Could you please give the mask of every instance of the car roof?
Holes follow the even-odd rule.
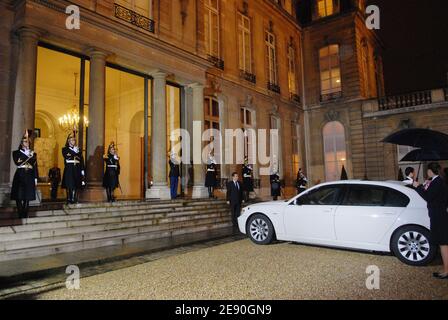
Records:
[[[342,185],[347,184],[354,185],[352,184],[361,185],[368,185],[388,187],[397,190],[406,195],[410,198],[412,205],[426,206],[426,202],[414,189],[404,185],[402,182],[389,180],[390,181],[384,181],[362,180],[339,180],[341,181],[326,182],[315,186],[311,189],[318,188],[323,186],[336,185]]]

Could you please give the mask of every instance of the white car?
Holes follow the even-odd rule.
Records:
[[[329,183],[320,184],[289,200],[258,203],[243,208],[241,215],[238,219],[239,230],[243,233],[248,235],[255,244],[268,244],[275,240],[298,242],[308,244],[363,250],[377,252],[391,252],[404,263],[417,266],[428,264],[434,258],[437,248],[429,243],[429,228],[430,224],[426,202],[416,191],[397,182],[383,182],[347,180]]]

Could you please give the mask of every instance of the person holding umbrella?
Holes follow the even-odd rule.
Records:
[[[434,277],[440,279],[448,279],[448,213],[447,209],[448,203],[448,191],[446,183],[439,175],[441,172],[441,167],[437,162],[433,162],[428,165],[427,174],[429,179],[424,186],[415,181],[413,184],[417,191],[427,202],[428,211],[430,220],[430,230],[431,234],[430,241],[435,245],[440,246],[441,253],[443,261],[444,270],[441,272],[432,274]]]

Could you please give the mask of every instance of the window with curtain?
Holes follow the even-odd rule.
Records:
[[[215,99],[211,97],[205,97],[204,102],[204,131],[209,129],[213,129],[220,130],[219,106],[219,102]],[[221,177],[221,165],[217,164],[216,168],[217,178]],[[221,146],[217,143],[213,142],[213,148],[221,148]],[[210,142],[215,141],[215,138],[212,132],[212,136],[210,136]],[[214,150],[215,157],[218,151]],[[216,139],[220,139],[217,136]]]
[[[321,94],[324,95],[340,92],[342,91],[341,82],[341,73],[340,66],[339,49],[339,45],[333,44],[320,49],[319,52],[319,59],[321,83]]]
[[[300,139],[299,141],[300,133],[300,127],[296,122],[292,122],[291,124],[292,148],[292,176],[296,176],[298,171],[300,167],[299,155],[300,151]]]
[[[205,40],[206,52],[211,56],[219,58],[220,57],[219,38],[220,37],[219,30],[219,0],[205,0],[204,20],[205,34]]]
[[[296,54],[295,49],[293,45],[289,45],[288,48],[288,76],[289,92],[292,94],[297,94],[296,73],[296,63],[295,58]]]
[[[362,68],[364,91],[366,97],[370,97],[371,96],[370,89],[370,75],[369,60],[368,56],[369,50],[367,43],[363,41],[361,51],[361,58]]]
[[[343,165],[346,166],[346,152],[345,129],[341,122],[333,121],[326,124],[323,129],[324,158],[325,162],[325,175],[326,181],[332,181],[339,180],[341,175]]]
[[[241,126],[243,130],[244,134],[244,157],[248,157],[250,159],[248,160],[253,160],[255,156],[253,148],[255,146],[252,144],[256,142],[251,140],[254,138],[248,132],[248,130],[253,128],[253,111],[245,107],[241,107],[240,110],[240,114]]]
[[[152,19],[152,0],[116,0],[115,2],[120,5],[133,11],[145,17]]]
[[[238,39],[239,61],[239,66],[240,70],[250,73],[252,73],[251,48],[251,22],[250,18],[245,15],[241,13],[238,13]]]
[[[316,0],[316,5],[317,17],[320,18],[326,17],[334,14],[338,12],[339,5],[339,1],[337,0]]]
[[[272,33],[266,30],[265,35],[265,39],[267,64],[268,70],[268,79],[269,83],[274,84],[278,84],[277,81],[277,75],[276,54],[276,42],[275,35]]]

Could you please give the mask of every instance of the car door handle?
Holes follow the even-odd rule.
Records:
[[[396,213],[392,212],[383,212],[384,215],[393,215]]]
[[[333,212],[333,209],[326,209],[322,211],[325,213],[329,213]]]

